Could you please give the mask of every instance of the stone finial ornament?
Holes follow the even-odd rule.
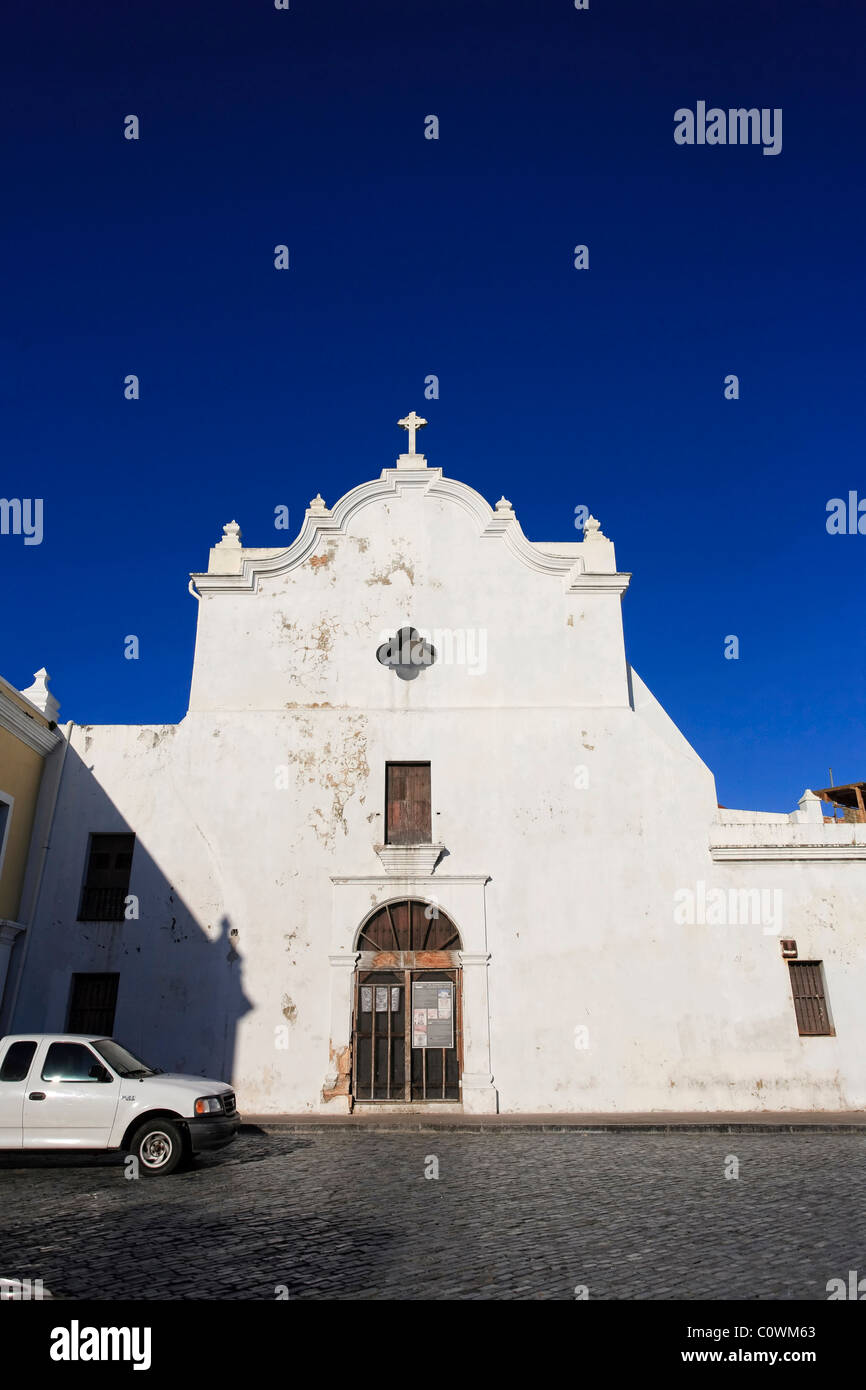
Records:
[[[823,824],[824,805],[819,797],[807,787],[798,802],[798,813],[794,813],[801,822]]]
[[[229,548],[237,548],[241,547],[241,533],[240,528],[237,522],[233,520],[223,527],[223,538],[218,542],[218,546]]]
[[[45,667],[35,673],[33,686],[18,692],[43,713],[49,721],[55,721],[60,707],[58,700],[48,688],[48,683],[51,678]]]
[[[328,515],[328,509],[324,500],[319,493],[310,502],[308,509],[309,513],[316,515]]]
[[[584,524],[584,540],[607,539],[601,529],[600,522],[594,517],[591,514],[586,520]]]
[[[495,508],[495,514],[499,517],[514,517],[514,513],[511,502],[502,495],[497,502]]]

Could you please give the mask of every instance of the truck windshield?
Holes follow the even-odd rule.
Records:
[[[160,1069],[151,1067],[112,1039],[101,1039],[94,1042],[93,1046],[114,1071],[123,1077],[141,1076],[158,1074]]]

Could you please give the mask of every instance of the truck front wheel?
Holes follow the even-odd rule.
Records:
[[[141,1125],[132,1138],[128,1151],[138,1159],[140,1172],[144,1175],[167,1175],[176,1169],[184,1157],[184,1142],[182,1133],[178,1126],[168,1119],[156,1118]]]

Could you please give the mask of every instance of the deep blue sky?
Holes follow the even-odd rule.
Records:
[[[864,461],[864,6],[857,0],[645,0],[593,0],[583,13],[569,0],[296,0],[282,13],[268,0],[186,0],[7,6],[0,49],[4,212],[0,496],[45,498],[45,540],[39,547],[2,535],[2,674],[20,688],[45,663],[67,720],[121,723],[177,721],[185,713],[197,610],[186,584],[233,516],[251,546],[291,540],[317,490],[328,502],[393,462],[402,442],[394,421],[414,407],[431,421],[422,441],[429,460],[494,500],[505,492],[531,540],[575,539],[574,506],[588,504],[616,544],[619,567],[635,575],[623,605],[630,660],[714,772],[724,805],[790,810],[804,787],[864,778],[864,537],[826,534],[827,499],[866,489]],[[704,99],[709,105],[783,108],[783,152],[774,158],[753,147],[680,147],[673,142],[673,111]],[[274,506],[291,507],[291,534],[273,532]],[[590,271],[572,269],[574,244],[590,245]],[[273,270],[273,246],[290,245],[291,270]],[[141,376],[141,400],[123,400],[123,377]],[[123,660],[125,634],[140,635],[141,660]],[[141,117],[141,140],[122,138],[127,113]],[[738,373],[741,399],[723,400],[723,378]],[[423,400],[426,374],[440,376],[440,401]],[[422,138],[427,113],[441,118],[439,142]],[[724,660],[725,635],[739,635],[740,660]]]

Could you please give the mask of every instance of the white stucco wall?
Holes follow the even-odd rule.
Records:
[[[356,927],[374,904],[405,896],[434,897],[460,928],[472,978],[473,1075],[478,1108],[524,1111],[858,1108],[866,1105],[864,907],[866,828],[717,813],[713,777],[626,663],[619,604],[629,578],[616,572],[612,546],[604,538],[533,548],[506,506],[494,512],[477,494],[414,462],[354,490],[329,513],[309,513],[297,542],[284,551],[217,546],[203,576],[190,710],[179,726],[74,728],[61,787],[54,833],[15,1018],[15,1029],[63,1027],[73,970],[118,970],[121,976],[115,1034],[160,1064],[231,1078],[247,1113],[319,1109],[333,1054],[349,1038],[340,983],[349,977]],[[385,762],[431,761],[434,838],[448,850],[431,877],[410,883],[388,876],[374,848],[383,838]],[[140,920],[110,925],[75,922],[89,832],[121,829],[137,834],[130,891],[140,898]],[[434,632],[473,633],[475,660],[486,643],[484,670],[440,659],[412,681],[402,681],[374,655],[382,637],[407,624]],[[758,888],[783,907],[783,929],[676,922],[676,895],[703,883],[705,890]],[[799,1038],[779,936],[796,938],[801,959],[823,959],[836,1037]],[[778,855],[787,845],[793,858],[725,859],[725,852]],[[276,1047],[274,1030],[286,1026],[289,1047]]]

